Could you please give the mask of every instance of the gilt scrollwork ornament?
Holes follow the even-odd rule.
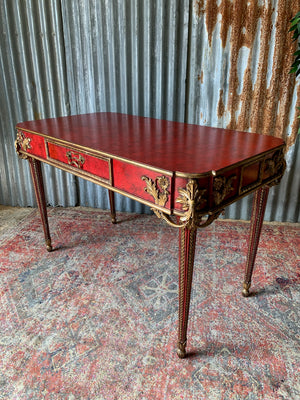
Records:
[[[266,160],[265,162],[264,169],[264,173],[270,176],[279,176],[279,178],[283,175],[286,167],[286,162],[282,151],[277,151],[273,154],[272,158]]]
[[[189,228],[196,227],[199,225],[201,217],[199,218],[198,212],[201,210],[207,201],[207,199],[203,197],[207,190],[205,189],[199,189],[197,181],[194,179],[190,179],[187,184],[185,189],[179,189],[179,196],[176,200],[176,202],[180,203],[185,214],[181,218],[180,216],[180,221]]]
[[[147,186],[144,190],[154,198],[155,204],[164,207],[168,200],[169,193],[167,189],[168,189],[169,185],[169,179],[164,176],[157,177],[154,181],[146,176],[142,176],[142,180],[144,180],[145,181]]]
[[[168,224],[173,227],[193,229],[205,227],[211,224],[220,214],[224,210],[219,210],[213,214],[209,214],[205,220],[202,220],[203,215],[200,215],[201,211],[208,200],[204,196],[207,190],[198,188],[198,183],[196,179],[189,179],[189,180],[185,188],[179,189],[179,195],[176,201],[182,205],[182,209],[184,213],[179,219],[179,223],[174,221],[171,216],[155,208],[151,208],[158,218],[163,219]],[[164,207],[168,199],[169,193],[167,190],[169,185],[169,180],[163,176],[156,178],[155,183],[149,178],[143,175],[142,179],[148,184],[144,190],[154,198],[155,204]]]
[[[234,188],[232,184],[235,179],[237,178],[236,175],[233,175],[229,177],[228,178],[224,176],[219,176],[215,178],[214,177],[213,189],[213,193],[214,201],[216,205],[219,205],[230,192],[234,190]]]
[[[31,143],[30,145],[31,139],[25,136],[23,132],[19,131],[17,133],[17,137],[15,141],[15,148],[17,153],[19,157],[23,159],[27,159],[29,157],[25,154],[21,153],[21,150],[26,151],[29,149],[31,149]]]
[[[164,176],[157,177],[154,182],[151,178],[150,178],[146,176],[142,176],[142,180],[146,182],[146,187],[144,188],[145,192],[146,192],[154,198],[154,200],[155,204],[164,207],[168,200],[169,194],[168,190],[167,190],[169,186],[169,179]],[[155,207],[150,209],[155,213],[157,217],[161,219],[163,214],[159,209],[158,211]]]

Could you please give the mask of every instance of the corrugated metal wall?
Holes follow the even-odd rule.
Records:
[[[0,90],[0,204],[32,206],[35,202],[27,163],[17,158],[14,151],[15,123],[24,120],[99,111],[114,111],[207,125],[254,131],[285,137],[288,143],[288,170],[280,186],[271,190],[266,219],[281,221],[299,221],[299,169],[299,141],[294,143],[298,125],[296,110],[300,97],[299,86],[288,72],[294,48],[288,30],[289,20],[300,8],[300,0],[251,0],[243,2],[236,0],[202,0],[198,1],[180,0],[0,0],[1,41],[0,54],[1,71]],[[48,203],[52,205],[81,205],[108,208],[106,191],[95,185],[45,165],[45,170]],[[248,219],[251,205],[249,198],[227,208],[226,217]],[[138,212],[149,212],[148,208],[121,196],[117,196],[117,209]]]

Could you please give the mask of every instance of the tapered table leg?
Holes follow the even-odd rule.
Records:
[[[189,308],[190,302],[193,272],[195,250],[195,246],[197,229],[181,228],[180,233],[179,260],[179,320],[178,337],[177,354],[179,358],[184,358],[186,355],[187,329],[188,325]]]
[[[30,157],[28,157],[29,162],[31,174],[33,180],[36,198],[42,222],[44,233],[47,251],[52,251],[52,248],[49,228],[47,214],[46,202],[45,197],[44,189],[43,180],[40,161]]]
[[[251,220],[250,233],[248,251],[246,264],[245,275],[243,286],[243,290],[242,294],[246,297],[249,296],[249,290],[251,285],[251,281],[257,250],[258,245],[265,211],[269,191],[269,187],[265,186],[256,191],[254,196]]]
[[[117,223],[116,222],[116,218],[115,205],[114,196],[114,192],[110,190],[108,190],[110,206],[111,219],[113,224]]]

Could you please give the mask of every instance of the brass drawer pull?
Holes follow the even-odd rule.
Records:
[[[80,154],[74,154],[73,152],[69,151],[67,151],[66,155],[68,159],[68,164],[76,167],[82,169],[83,165],[85,161],[84,157]]]

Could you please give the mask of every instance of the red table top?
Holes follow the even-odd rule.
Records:
[[[188,174],[199,174],[222,169],[265,152],[281,147],[284,143],[282,139],[250,133],[168,121],[116,113],[94,113],[72,116],[30,121],[17,124],[17,128],[32,132],[61,141],[92,149],[111,156],[145,164],[154,167],[174,172],[180,172]]]

